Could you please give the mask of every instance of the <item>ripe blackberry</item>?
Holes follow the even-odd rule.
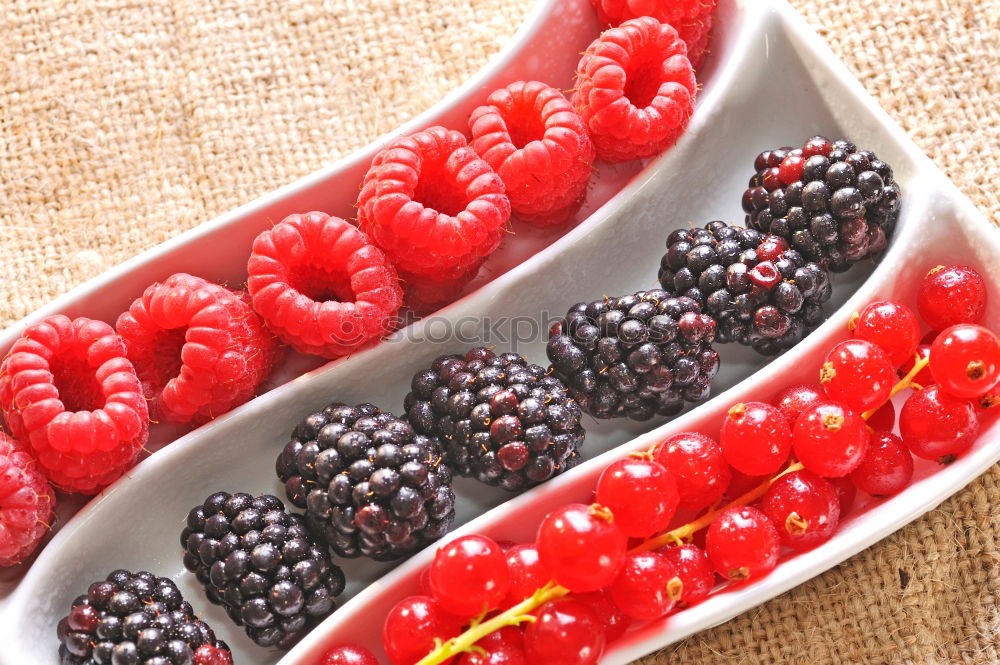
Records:
[[[901,196],[891,168],[870,151],[858,150],[854,144],[844,140],[831,142],[817,135],[795,150],[788,147],[763,152],[755,159],[755,172],[741,201],[750,227],[783,237],[808,260],[819,262],[834,272],[842,272],[858,261],[884,250],[898,218]]]
[[[585,411],[599,418],[628,417],[643,421],[656,414],[670,416],[681,412],[686,401],[699,401],[708,397],[711,380],[719,369],[719,356],[711,344],[716,334],[716,322],[702,312],[699,303],[686,296],[673,297],[668,291],[658,289],[574,305],[563,319],[552,326],[546,351],[555,373],[569,388],[569,393]]]
[[[75,598],[67,615],[57,625],[60,661],[64,665],[233,665],[232,656],[227,645],[217,639],[210,627],[196,617],[190,604],[184,600],[174,581],[143,571],[134,573],[124,570],[115,570],[104,580],[91,584],[87,593]]]
[[[329,544],[337,554],[346,557],[366,556],[378,560],[393,560],[410,554],[445,535],[454,519],[455,496],[451,486],[452,475],[435,440],[415,432],[409,423],[370,404],[351,406],[335,402],[321,411],[307,416],[297,427],[276,462],[276,473],[285,484],[287,496],[294,505],[306,509],[305,520],[310,529]]]
[[[717,322],[716,343],[740,342],[765,355],[773,355],[794,345],[823,320],[822,304],[828,300],[832,291],[828,272],[817,263],[806,262],[801,253],[791,249],[783,238],[763,235],[759,231],[712,221],[702,229],[682,229],[673,231],[667,238],[667,251],[661,259],[659,282],[664,289],[678,296],[688,297],[699,303],[703,311]]]
[[[246,633],[258,645],[286,648],[295,642],[315,623],[333,611],[336,597],[345,589],[345,578],[340,568],[333,564],[324,548],[316,544],[306,527],[302,516],[286,512],[281,500],[271,495],[252,496],[245,493],[216,492],[190,511],[181,538],[185,567],[196,575],[211,602],[223,606],[236,625],[243,625]]]
[[[404,402],[407,417],[417,432],[440,438],[449,466],[458,473],[510,491],[517,491],[540,483],[580,462],[579,450],[586,435],[580,423],[582,412],[578,404],[566,395],[566,388],[559,379],[546,375],[546,370],[515,353],[494,354],[489,348],[477,347],[463,355],[447,355],[436,358],[430,368],[416,373]]]

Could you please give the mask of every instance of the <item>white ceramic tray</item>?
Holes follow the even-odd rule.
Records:
[[[1000,236],[889,119],[787,4],[773,0],[722,0],[712,50],[702,72],[703,89],[690,128],[675,148],[635,173],[605,169],[582,221],[565,235],[525,239],[516,252],[537,253],[522,263],[510,251],[468,296],[372,349],[314,370],[185,435],[144,462],[77,513],[50,542],[23,577],[9,582],[0,602],[0,663],[58,663],[54,627],[74,596],[115,567],[146,569],[175,578],[185,595],[234,650],[237,663],[312,664],[330,640],[360,641],[377,650],[382,621],[392,604],[415,589],[417,574],[433,555],[433,547],[391,570],[363,559],[345,563],[350,600],[287,654],[257,648],[205,596],[181,562],[179,533],[188,510],[216,490],[282,493],[272,463],[298,419],[331,401],[372,401],[398,411],[413,372],[438,354],[470,346],[445,333],[457,325],[472,338],[515,316],[543,320],[563,314],[575,301],[652,286],[666,233],[677,226],[716,219],[743,220],[739,202],[754,156],[764,148],[796,142],[816,133],[853,139],[892,164],[904,194],[904,206],[894,239],[878,265],[859,266],[836,281],[829,320],[794,349],[774,361],[722,346],[723,365],[712,400],[667,424],[588,421],[587,456],[600,455],[570,472],[516,498],[465,480],[457,481],[459,527],[452,536],[478,531],[504,539],[529,540],[545,512],[568,501],[587,501],[600,471],[613,459],[680,430],[716,432],[724,410],[740,399],[767,399],[790,382],[813,379],[824,351],[844,334],[848,314],[876,296],[912,301],[917,278],[936,263],[962,262],[993,276],[992,291],[1000,293]],[[972,450],[947,468],[919,464],[916,482],[896,497],[852,514],[830,542],[806,554],[787,558],[766,578],[628,634],[606,653],[603,663],[625,663],[694,632],[718,624],[831,567],[937,505],[1000,459],[1000,425],[993,421]],[[112,319],[146,283],[180,269],[239,284],[252,235],[289,211],[317,208],[344,215],[371,149],[155,249],[63,298],[29,319],[60,311]],[[598,29],[588,0],[541,0],[506,52],[464,87],[405,129],[441,122],[459,129],[481,91],[520,77],[535,77],[565,86],[578,53]],[[545,362],[543,334],[516,347],[535,362]],[[1000,330],[1000,310],[992,303],[985,324]],[[0,339],[0,349],[7,347],[19,330],[11,328]],[[295,373],[293,362],[276,381],[281,384]]]

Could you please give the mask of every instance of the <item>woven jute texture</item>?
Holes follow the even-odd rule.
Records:
[[[0,0],[0,279],[6,296],[0,303],[0,326],[9,324],[73,286],[144,249],[340,157],[424,109],[460,83],[502,47],[531,5],[531,0],[327,0],[323,2],[242,0]],[[652,663],[1000,663],[1000,470],[996,467],[938,509],[834,569],[739,618],[640,661]],[[997,85],[1000,72],[1000,0],[792,0],[873,95],[992,220],[998,220],[1000,114]]]

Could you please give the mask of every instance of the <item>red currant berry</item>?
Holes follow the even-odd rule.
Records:
[[[789,423],[794,424],[800,414],[808,408],[826,400],[826,396],[823,387],[818,384],[797,384],[788,387],[777,395],[773,402],[786,417]]]
[[[891,400],[886,402],[873,413],[867,420],[868,427],[874,430],[880,430],[891,431],[894,427],[896,419],[896,415],[895,406]]]
[[[1000,390],[994,390],[979,396],[975,401],[976,408],[980,415],[984,415],[1000,405]]]
[[[791,184],[801,179],[801,176],[805,159],[801,154],[788,154],[779,166],[779,177],[781,181],[787,185]]]
[[[835,346],[828,354],[820,372],[820,382],[829,398],[843,403],[859,412],[863,412],[880,405],[887,400],[896,380],[894,368],[883,351],[872,343],[862,340],[848,340]]]
[[[931,346],[929,368],[934,379],[941,389],[954,396],[961,398],[974,398],[991,390],[1000,380],[1000,341],[994,333],[984,327],[972,324],[960,324],[942,331]]]
[[[721,428],[720,443],[726,460],[733,468],[751,475],[760,475],[772,473],[780,469],[788,457],[792,443],[792,436],[789,424],[783,413],[774,406],[761,402],[737,403],[730,408]]]
[[[472,535],[458,538],[439,548],[430,567],[430,585],[433,597],[450,613],[461,616],[471,617],[498,606],[501,600],[506,596],[509,584],[509,573],[505,556],[500,547],[492,540],[483,536]]]
[[[917,355],[922,359],[929,357],[931,346],[929,343],[921,343],[917,348],[914,356],[903,365],[900,368],[897,373],[900,379],[904,377],[914,368],[916,357]],[[922,386],[926,386],[935,383],[927,364],[913,377],[912,381]]]
[[[685,432],[673,436],[657,445],[653,455],[656,460],[670,471],[676,482],[680,508],[696,510],[709,506],[722,496],[730,481],[730,467],[723,456],[721,447],[711,438],[697,432]]]
[[[923,459],[936,460],[942,463],[949,463],[959,454],[967,450],[974,441],[979,429],[978,415],[972,401],[958,398],[945,393],[936,384],[910,394],[901,410],[899,420],[900,432],[904,443],[914,455]]]
[[[793,446],[794,454],[806,469],[825,477],[842,477],[854,470],[860,463],[866,451],[869,434],[865,421],[847,406],[834,402],[826,402],[813,407],[801,414],[793,429]]]
[[[840,478],[826,478],[837,493],[839,505],[839,512],[841,519],[849,513],[850,509],[853,505],[857,493],[857,489],[848,475]]]
[[[629,537],[645,537],[664,531],[669,524],[678,506],[678,494],[676,482],[670,472],[661,464],[652,460],[651,455],[641,453],[615,462],[608,466],[601,475],[596,488],[596,502],[610,509],[619,528]]]
[[[938,266],[927,273],[920,285],[917,297],[918,311],[926,323],[934,330],[943,330],[953,325],[968,323],[977,324],[982,320],[987,302],[987,287],[984,279],[976,270],[962,266]]]
[[[379,665],[377,659],[368,649],[355,645],[346,644],[336,646],[326,651],[320,665]]]
[[[726,579],[740,581],[761,576],[774,568],[778,560],[780,540],[777,530],[760,510],[747,506],[734,506],[723,511],[708,528],[706,539],[706,551],[710,562],[716,571]]]
[[[507,608],[520,603],[549,581],[548,573],[540,563],[538,552],[534,544],[522,544],[513,546],[505,552],[506,559],[509,572],[510,582],[506,598],[501,602],[501,607]]]
[[[537,548],[542,566],[548,570],[557,583],[575,592],[591,591],[605,587],[613,580],[620,568],[627,547],[627,538],[614,522],[613,514],[601,505],[570,504],[549,513],[540,526],[537,536]]]
[[[886,497],[897,493],[909,485],[914,469],[912,456],[900,438],[888,431],[876,430],[871,435],[868,450],[860,465],[849,476],[857,488],[875,497]]]
[[[600,622],[588,605],[570,598],[561,598],[544,604],[536,612],[536,621],[527,624],[524,637],[524,650],[529,662],[550,665],[595,665],[603,654],[605,643],[605,635]]]
[[[735,469],[731,473],[731,481],[725,492],[724,497],[731,501],[737,499],[747,493],[761,485],[761,484],[769,476],[765,475],[749,475]]]
[[[597,591],[574,595],[574,598],[587,604],[604,627],[606,644],[610,644],[622,637],[632,623],[632,619],[617,606],[612,599],[607,589],[602,589]]]
[[[464,654],[458,661],[458,665],[527,665],[528,661],[524,651],[523,642],[523,632],[519,627],[509,626],[489,634],[478,641],[475,646],[483,652],[473,651]]]
[[[916,316],[911,309],[900,303],[886,300],[873,302],[864,307],[861,311],[854,314],[849,322],[848,327],[855,337],[870,342],[883,350],[894,367],[898,367],[912,358],[920,338],[920,327]]]
[[[610,594],[616,605],[629,616],[640,621],[650,621],[661,617],[670,612],[681,595],[682,583],[670,561],[663,555],[654,551],[628,553],[618,575],[609,587]]]
[[[430,566],[429,566],[422,569],[418,578],[418,595],[433,596],[430,584]]]
[[[432,598],[424,596],[411,596],[399,602],[387,615],[383,628],[383,647],[393,665],[413,665],[429,653],[435,648],[435,639],[444,641],[459,634],[462,628],[462,620],[448,613]]]
[[[677,575],[681,582],[681,594],[676,605],[681,608],[693,605],[707,597],[715,584],[715,575],[704,550],[691,543],[678,546],[668,546],[659,550],[674,567]]]
[[[839,501],[836,491],[830,483],[816,474],[806,470],[801,470],[782,476],[773,482],[761,502],[761,509],[776,527],[783,543],[796,551],[808,550],[825,542],[832,536],[837,526],[840,512]]]

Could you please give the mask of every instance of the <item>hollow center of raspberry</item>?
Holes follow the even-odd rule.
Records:
[[[658,93],[662,80],[663,56],[653,48],[639,50],[631,59],[626,71],[626,80],[624,88],[624,94],[634,106],[641,109],[649,106]]]
[[[533,141],[540,140],[544,137],[545,127],[543,119],[532,108],[515,108],[505,119],[511,142],[516,148],[521,149]]]
[[[413,199],[428,208],[433,209],[440,213],[453,217],[464,210],[468,202],[465,190],[456,183],[451,175],[445,172],[443,168],[428,168],[426,164],[417,184]]]
[[[186,327],[162,331],[156,335],[152,345],[153,352],[150,357],[148,371],[140,374],[146,382],[153,383],[151,394],[157,394],[162,391],[168,382],[180,374],[182,363],[181,353],[187,331]]]
[[[336,264],[326,265],[317,265],[305,264],[296,267],[293,271],[290,280],[290,285],[304,295],[317,302],[333,301],[342,302],[353,302],[357,299],[350,283],[350,276],[343,267]]]
[[[59,393],[59,397],[67,411],[71,412],[82,411],[90,411],[103,408],[105,401],[103,392],[93,370],[88,367],[85,359],[72,353],[62,353],[54,356],[50,364],[50,370],[54,377],[53,382]]]

